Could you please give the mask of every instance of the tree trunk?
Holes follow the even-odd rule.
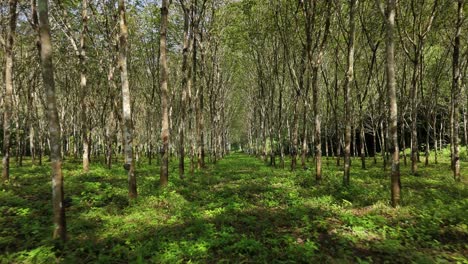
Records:
[[[182,93],[180,109],[181,118],[180,116],[179,139],[179,178],[185,178],[185,134],[187,99],[188,93],[190,89],[191,81],[191,72],[188,66],[189,49],[190,43],[189,24],[190,24],[189,20],[190,10],[184,7],[184,29],[183,52],[182,69]]]
[[[12,104],[13,96],[13,80],[14,58],[14,45],[16,32],[17,12],[17,0],[9,0],[9,25],[7,33],[7,37],[4,49],[5,55],[5,86],[4,103],[3,134],[3,147],[2,170],[2,179],[5,181],[9,180],[10,172],[9,174],[10,165],[11,129],[11,119],[13,103]]]
[[[36,154],[35,147],[35,136],[34,127],[32,123],[32,121],[30,125],[29,136],[30,151],[31,157],[31,161],[34,166],[35,163]]]
[[[401,185],[400,181],[399,158],[398,135],[398,112],[395,77],[394,46],[395,11],[396,0],[389,0],[387,3],[387,9],[384,11],[382,6],[380,7],[383,15],[384,15],[386,23],[386,64],[387,90],[389,98],[390,116],[389,124],[390,128],[390,146],[392,154],[391,183],[391,202],[393,207],[399,206],[400,200],[400,193]]]
[[[431,116],[427,115],[426,120],[426,138],[425,155],[425,166],[428,166],[429,164],[430,146],[430,117]]]
[[[198,1],[194,0],[193,5],[193,18],[194,22],[193,31],[193,41],[192,64],[193,70],[192,77],[192,84],[194,89],[198,89],[198,100],[199,105],[196,108],[196,116],[197,146],[197,165],[199,169],[205,168],[205,157],[204,134],[204,92],[203,85],[197,86],[197,40],[199,33],[199,29],[200,19],[198,11]]]
[[[401,134],[402,140],[401,138],[402,144],[402,153],[404,161],[404,166],[408,165],[407,164],[406,149],[405,126],[404,123],[404,119],[402,116],[401,121]]]
[[[292,128],[293,129],[292,133],[291,144],[292,149],[290,150],[291,154],[291,169],[293,172],[296,168],[297,162],[298,139],[298,103],[300,94],[296,93],[294,99],[293,121]]]
[[[356,0],[351,0],[350,3],[349,23],[348,50],[347,62],[348,68],[346,74],[344,89],[344,97],[345,103],[344,107],[345,111],[345,147],[344,168],[343,185],[350,185],[350,168],[351,134],[351,95],[350,90],[353,79],[354,71],[354,51],[355,29],[355,18],[354,20],[356,5]]]
[[[366,168],[366,161],[365,144],[365,134],[364,125],[364,121],[361,121],[360,134],[360,149],[361,163],[361,167],[364,171]]]
[[[168,183],[169,150],[169,122],[168,103],[169,99],[168,78],[168,72],[166,43],[166,39],[168,22],[169,0],[162,0],[161,13],[160,47],[161,83],[161,94],[162,92],[161,101],[161,112],[162,116],[161,121],[161,137],[162,145],[161,156],[162,160],[160,176],[160,185],[165,187]]]
[[[49,22],[48,9],[48,0],[38,0],[39,26],[40,40],[41,52],[40,50],[43,81],[48,108],[47,113],[49,124],[50,145],[51,143],[50,153],[52,173],[52,188],[53,216],[54,229],[53,236],[54,239],[60,238],[63,242],[66,240],[66,231],[65,208],[63,205],[64,198],[63,185],[62,164],[61,157],[60,126],[57,107],[55,91],[54,72],[52,58],[52,45]]]
[[[83,163],[83,172],[89,172],[90,160],[90,143],[88,131],[87,118],[87,108],[86,104],[87,86],[87,81],[86,58],[86,34],[88,30],[87,27],[87,22],[88,18],[87,13],[87,0],[82,0],[82,30],[80,38],[80,52],[79,57],[81,74],[80,72],[80,85],[81,97],[80,106],[81,122],[83,149],[82,163]]]
[[[122,124],[125,162],[124,167],[127,171],[128,175],[128,182],[129,198],[133,199],[137,197],[137,185],[135,173],[135,166],[133,156],[133,148],[132,144],[133,138],[132,123],[131,104],[127,63],[127,47],[128,31],[126,17],[125,0],[119,0],[118,5],[120,18],[119,55],[119,63],[121,75],[122,94],[123,120]]]
[[[280,157],[280,168],[284,170],[285,165],[284,158],[284,147],[282,135],[282,126],[283,120],[282,116],[283,108],[283,91],[284,77],[282,82],[283,82],[279,88],[278,109],[278,124],[277,129],[278,141],[278,145]]]
[[[418,153],[417,124],[417,99],[418,93],[417,80],[418,62],[419,56],[415,55],[416,59],[413,63],[413,68],[412,85],[410,93],[411,101],[411,171],[413,175],[417,175],[418,168],[417,161],[418,163],[417,157]]]
[[[321,125],[321,114],[320,101],[321,103],[320,94],[320,87],[318,84],[318,73],[319,67],[312,67],[312,81],[313,103],[313,111],[315,118],[314,120],[315,124],[314,128],[315,130],[314,136],[315,150],[315,163],[316,167],[315,174],[315,178],[317,182],[321,182],[322,178],[322,158]]]
[[[460,89],[461,75],[459,58],[460,56],[460,48],[461,30],[463,18],[463,10],[464,0],[458,0],[458,12],[456,28],[456,32],[454,42],[453,58],[452,67],[452,92],[451,90],[452,98],[452,108],[451,123],[453,132],[452,133],[452,140],[453,148],[452,159],[453,173],[455,181],[461,181],[460,169],[459,150],[459,107]]]
[[[388,161],[386,157],[387,149],[387,137],[385,136],[386,130],[386,126],[385,121],[382,120],[380,123],[380,131],[381,137],[380,135],[381,141],[380,139],[381,145],[381,153],[383,164],[383,168],[385,172],[387,168],[387,161]]]

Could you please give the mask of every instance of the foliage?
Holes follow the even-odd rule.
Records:
[[[142,164],[138,167],[139,198],[129,204],[126,195],[126,179],[124,170],[120,168],[109,170],[96,163],[88,174],[81,174],[78,161],[69,160],[64,164],[65,186],[69,240],[62,249],[50,239],[51,225],[49,172],[47,168],[30,165],[12,168],[13,179],[0,191],[1,207],[0,263],[50,263],[56,261],[63,263],[171,263],[203,262],[232,263],[244,262],[267,263],[323,263],[327,262],[362,263],[454,262],[466,263],[468,235],[467,221],[468,197],[466,182],[455,183],[447,173],[448,163],[447,154],[438,164],[421,168],[421,176],[409,176],[409,168],[402,166],[403,206],[393,210],[388,203],[388,172],[382,171],[380,163],[369,166],[367,170],[352,169],[352,185],[348,189],[341,186],[341,170],[331,161],[324,160],[324,181],[318,186],[312,183],[310,170],[292,172],[266,166],[261,161],[243,154],[234,154],[205,170],[183,180],[178,179],[176,168],[171,168],[171,182],[166,189],[157,188],[159,167]]]

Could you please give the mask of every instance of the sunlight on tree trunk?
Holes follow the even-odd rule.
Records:
[[[129,83],[127,64],[127,44],[128,32],[126,18],[125,0],[119,0],[118,5],[120,20],[119,22],[120,26],[120,32],[119,41],[120,45],[119,50],[119,65],[121,74],[122,96],[123,118],[123,124],[124,150],[125,160],[124,167],[128,175],[128,194],[130,199],[133,199],[137,197],[137,185],[135,173],[135,163],[133,157],[133,137],[132,120],[131,105]]]
[[[52,190],[53,216],[54,229],[53,238],[56,239],[66,240],[66,228],[64,200],[61,152],[61,143],[60,126],[57,108],[54,74],[54,69],[52,59],[52,42],[50,33],[48,0],[38,0],[39,27],[41,50],[41,60],[43,83],[46,95],[48,109],[47,114],[49,122],[50,148],[50,154],[52,173]]]

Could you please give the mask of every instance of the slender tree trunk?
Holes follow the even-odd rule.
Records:
[[[3,130],[3,147],[2,170],[2,179],[5,181],[9,180],[10,159],[11,135],[11,119],[13,103],[12,104],[13,94],[13,81],[14,59],[14,45],[16,33],[17,11],[17,0],[9,0],[9,25],[7,33],[7,37],[4,49],[5,55],[5,73],[4,77],[5,85],[4,103]]]
[[[298,105],[299,97],[300,95],[296,93],[294,99],[294,104],[293,119],[292,130],[293,128],[291,142],[292,143],[291,156],[291,169],[293,172],[296,168],[297,162],[298,139]]]
[[[36,153],[35,148],[35,136],[34,127],[31,121],[29,133],[30,152],[31,156],[31,160],[32,164],[35,164]]]
[[[425,155],[425,166],[428,166],[429,164],[430,146],[430,117],[431,116],[427,115],[426,120],[426,138]]]
[[[396,91],[394,52],[394,39],[395,17],[396,0],[388,0],[386,10],[384,11],[382,6],[378,3],[385,18],[386,23],[386,65],[387,89],[389,98],[390,116],[390,146],[392,154],[391,183],[391,202],[393,207],[399,206],[400,200],[400,195],[401,185],[400,181],[399,158],[398,135],[398,111]]]
[[[169,130],[168,97],[169,93],[168,84],[168,72],[166,43],[166,39],[168,22],[169,0],[162,0],[161,13],[160,47],[161,79],[161,90],[162,94],[161,99],[161,105],[162,109],[161,112],[162,116],[161,127],[162,125],[161,133],[162,149],[161,154],[162,160],[160,178],[160,182],[161,186],[166,186],[168,183],[168,176],[169,154]]]
[[[326,132],[324,136],[325,148],[325,153],[326,163],[328,167],[329,148],[329,144],[327,134]]]
[[[344,170],[343,185],[350,185],[350,170],[351,162],[350,158],[351,144],[351,95],[350,90],[353,79],[354,71],[354,51],[355,29],[355,18],[354,20],[356,5],[356,0],[350,0],[349,27],[348,52],[347,61],[348,67],[346,75],[344,90],[345,106],[344,104],[345,112],[345,145]]]
[[[188,91],[190,90],[191,80],[191,75],[190,70],[188,66],[188,62],[190,41],[189,26],[190,10],[184,7],[184,38],[183,45],[182,76],[182,88],[181,107],[180,111],[181,117],[179,131],[179,169],[179,177],[184,179],[185,175],[185,142],[184,144],[185,136],[186,110]]]
[[[307,145],[307,119],[306,104],[306,100],[308,99],[304,99],[303,108],[303,119],[302,138],[303,136],[302,145],[301,160],[301,164],[302,168],[306,169],[306,165]],[[306,96],[307,98],[307,94],[306,92]]]
[[[418,103],[417,99],[418,95],[418,89],[417,82],[418,76],[417,76],[419,60],[419,55],[415,54],[415,60],[413,63],[413,68],[412,85],[410,93],[411,101],[411,171],[413,175],[417,175],[418,169],[418,156],[419,148],[418,150],[417,117]]]
[[[468,145],[468,120],[467,116],[468,114],[466,110],[466,105],[463,110],[463,121],[464,143],[465,147],[467,147]]]
[[[41,53],[41,64],[44,88],[48,107],[47,111],[47,115],[49,122],[49,131],[51,147],[50,152],[52,175],[52,188],[53,216],[54,229],[53,236],[54,239],[60,238],[63,242],[66,241],[66,231],[65,208],[63,205],[64,198],[63,185],[62,164],[61,157],[60,126],[57,107],[55,91],[54,72],[52,58],[52,45],[49,22],[48,11],[48,0],[38,0],[39,26]]]
[[[383,168],[385,172],[387,168],[387,161],[388,161],[386,157],[387,149],[387,138],[385,135],[387,128],[385,121],[382,120],[380,124],[380,128],[381,140],[380,139],[381,145],[381,153],[383,164]],[[385,109],[385,106],[384,107]]]
[[[112,128],[111,128],[109,124],[106,128],[106,165],[108,169],[111,169],[112,167],[112,151],[113,153],[112,146],[113,134],[111,131]]]
[[[129,199],[133,199],[137,197],[137,185],[135,173],[135,166],[133,156],[134,156],[133,149],[133,140],[132,121],[130,93],[127,65],[127,47],[128,31],[126,19],[126,15],[125,0],[119,0],[118,5],[120,18],[119,55],[119,63],[121,75],[122,94],[123,120],[122,124],[124,147],[125,162],[124,167],[127,170],[128,176]]]
[[[193,70],[192,77],[192,84],[194,89],[198,90],[198,96],[199,104],[196,108],[196,120],[197,142],[197,165],[199,169],[203,168],[205,167],[204,132],[204,117],[203,112],[204,106],[203,85],[197,86],[197,51],[198,46],[197,43],[197,39],[199,36],[199,32],[198,28],[200,23],[200,20],[198,10],[198,0],[193,0],[193,15],[192,19],[194,20],[193,31],[193,39],[192,46],[193,44],[192,61],[192,66]]]
[[[458,0],[458,12],[455,38],[453,47],[454,47],[453,55],[452,70],[452,114],[451,123],[453,132],[452,133],[452,137],[453,150],[452,157],[453,173],[455,181],[461,181],[459,151],[459,99],[461,95],[460,92],[461,75],[459,58],[460,56],[460,52],[461,30],[463,18],[463,10],[464,0]]]
[[[374,124],[373,126],[373,130],[372,134],[373,138],[373,161],[374,165],[377,164],[377,141],[376,136],[377,138],[377,133],[374,127]]]
[[[88,30],[87,25],[88,16],[87,15],[87,0],[82,0],[82,30],[80,38],[80,52],[79,57],[81,74],[80,72],[80,88],[81,92],[80,105],[81,122],[83,149],[82,164],[83,162],[83,172],[89,172],[90,160],[90,143],[88,131],[87,118],[87,108],[86,104],[87,86],[86,54],[86,35]]]
[[[278,108],[278,126],[277,130],[278,140],[278,146],[280,154],[280,168],[284,170],[285,165],[284,158],[284,147],[282,133],[282,126],[283,120],[282,116],[283,108],[283,86],[281,85],[279,89]],[[284,83],[284,79],[283,77],[283,81]],[[283,72],[284,74],[284,69]]]
[[[445,126],[444,121],[441,120],[441,124],[439,132],[439,150],[442,150],[443,144],[443,138],[445,134]]]
[[[43,147],[43,141],[42,132],[39,132],[38,137],[38,165],[41,166],[42,166]],[[40,130],[40,125],[39,128]]]
[[[364,122],[365,121],[361,120],[360,135],[360,148],[361,164],[361,168],[365,170],[366,168],[366,161],[365,144],[365,137]]]
[[[402,116],[401,121],[401,134],[402,140],[401,138],[402,144],[402,153],[404,162],[404,166],[408,165],[407,164],[406,149],[405,126],[404,123],[404,119]]]
[[[315,117],[314,122],[315,123],[314,127],[315,131],[314,135],[315,151],[315,166],[316,164],[315,173],[315,178],[317,182],[321,182],[322,178],[322,153],[321,130],[321,109],[320,103],[321,101],[320,96],[321,92],[318,83],[318,72],[319,68],[317,66],[312,68],[312,81],[313,103],[313,112]]]

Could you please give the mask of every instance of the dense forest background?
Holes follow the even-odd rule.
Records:
[[[297,0],[59,0],[2,0],[0,4],[1,120],[2,168],[1,223],[7,227],[0,234],[0,246],[5,262],[74,261],[87,254],[90,262],[115,260],[144,262],[233,261],[237,258],[262,262],[280,259],[299,262],[328,261],[336,257],[348,261],[389,261],[413,241],[415,249],[429,252],[426,261],[445,260],[466,262],[467,218],[466,163],[468,159],[468,30],[465,15],[468,7],[463,0]],[[137,236],[125,241],[108,237],[109,226],[101,237],[91,237],[99,227],[76,221],[87,211],[90,223],[109,214],[124,219],[120,224],[125,230],[131,210],[139,211],[139,217],[155,217],[157,222],[169,225],[171,217],[178,214],[182,227],[162,234],[169,247],[179,248],[181,252],[169,252],[163,242]],[[219,214],[210,229],[188,214],[190,205],[199,210],[229,210]],[[278,217],[276,235],[283,225],[289,236],[298,228],[291,241],[266,241],[266,223]],[[342,241],[335,234],[346,236],[340,225],[359,228],[348,234],[359,241]],[[204,245],[194,244],[179,238],[198,232]],[[258,208],[250,208],[256,201],[269,195],[270,200]],[[254,217],[263,231],[238,229],[236,225],[255,228]],[[101,252],[92,251],[86,240],[104,247]],[[424,255],[410,255],[400,261],[424,260]],[[285,183],[277,193],[261,188]],[[125,253],[107,252],[112,245],[120,245]],[[155,229],[147,222],[148,226],[136,224],[142,233]],[[317,211],[315,216],[301,206],[309,203]],[[262,213],[252,215],[241,210],[243,206]],[[151,204],[158,214],[146,212],[145,204]],[[235,191],[231,185],[236,179],[243,187]],[[341,241],[333,250],[324,250],[335,241]],[[155,249],[160,256],[151,258],[150,248]],[[67,218],[72,218],[68,228],[72,235],[67,238]],[[226,245],[213,245],[224,236]],[[37,212],[29,206],[37,202]],[[53,229],[52,241],[46,233]],[[226,231],[229,221],[234,229]],[[378,248],[369,245],[382,242]]]

